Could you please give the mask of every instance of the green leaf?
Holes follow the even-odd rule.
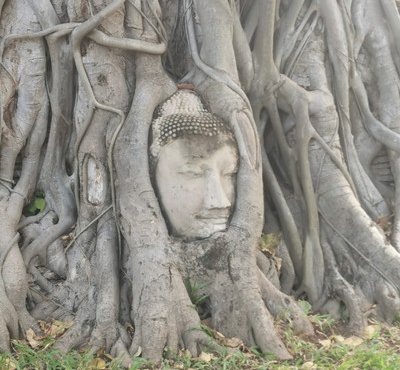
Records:
[[[44,199],[42,198],[35,198],[34,203],[34,204],[37,210],[38,209],[41,213],[45,208],[46,204]]]
[[[30,215],[34,215],[38,213],[43,211],[45,209],[46,205],[45,199],[44,199],[41,197],[35,197],[32,202],[28,205],[27,209],[27,213]]]

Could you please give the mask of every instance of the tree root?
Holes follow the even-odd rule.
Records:
[[[67,353],[75,348],[79,348],[84,345],[88,343],[92,329],[92,324],[88,322],[83,323],[79,323],[75,322],[73,327],[72,327],[65,333],[63,335],[54,345],[53,348],[63,353]]]
[[[212,325],[226,336],[241,338],[247,345],[252,346],[256,345],[264,352],[273,354],[279,359],[285,360],[293,358],[286,349],[275,330],[272,316],[268,311],[263,300],[257,290],[246,284],[242,287],[234,283],[224,274],[218,273],[215,278],[210,298],[211,302],[212,320]],[[269,333],[268,339],[264,334]]]
[[[257,261],[257,265],[267,279],[278,289],[280,288],[280,284],[278,275],[276,267],[273,262],[272,258],[268,258],[263,252],[259,251],[257,251],[256,257]]]
[[[160,275],[160,270],[165,272],[142,287],[140,297],[133,311],[135,331],[133,340],[129,351],[132,356],[141,348],[143,356],[154,361],[159,361],[165,348],[173,352],[177,352],[179,348],[187,348],[194,357],[199,355],[202,350],[206,348],[210,350],[219,352],[223,349],[204,333],[201,328],[200,318],[190,300],[180,274],[171,267],[166,270],[160,267],[156,270]]]
[[[281,241],[280,245],[278,246],[277,255],[282,261],[281,263],[280,278],[280,284],[282,292],[286,294],[291,294],[295,283],[296,276],[295,271],[292,260],[291,260],[288,249],[285,242]]]
[[[286,295],[274,287],[268,279],[259,271],[258,274],[258,279],[262,297],[268,309],[274,317],[278,317],[282,315],[288,319],[292,323],[295,334],[306,336],[314,336],[314,331],[312,325],[300,307],[296,304],[292,298]]]
[[[363,224],[361,215],[353,208],[346,211],[342,208],[342,216],[349,215],[354,221],[356,216],[360,218],[353,226],[350,231],[343,223],[329,221],[325,213],[321,213],[326,224],[324,228],[331,242],[323,244],[325,260],[327,270],[326,281],[326,291],[331,291],[330,296],[337,296],[346,306],[349,316],[349,323],[348,327],[351,332],[361,334],[365,325],[365,321],[363,309],[363,302],[367,301],[370,305],[377,304],[377,313],[381,318],[390,322],[394,318],[400,307],[399,292],[393,287],[398,286],[399,277],[392,265],[399,261],[400,256],[391,245],[384,246],[383,235],[376,226]],[[338,237],[344,241],[343,247],[339,248]],[[356,232],[362,228],[362,235]],[[374,246],[371,251],[371,240]],[[335,261],[343,261],[338,263]]]
[[[349,319],[347,327],[350,333],[357,335],[362,335],[366,325],[363,314],[361,310],[361,303],[354,289],[341,275],[336,265],[334,256],[329,246],[323,242],[322,245],[324,253],[324,257],[326,268],[326,278],[327,283],[325,286],[325,291],[330,292],[329,296],[337,296],[345,305],[349,314]],[[314,308],[319,311],[318,303]]]

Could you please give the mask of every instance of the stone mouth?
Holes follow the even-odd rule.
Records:
[[[229,216],[230,215],[197,215],[195,218],[199,220],[207,221],[211,221],[214,223],[218,224],[227,223]]]
[[[227,222],[227,218],[201,218],[201,220],[210,221],[214,224],[226,224]]]

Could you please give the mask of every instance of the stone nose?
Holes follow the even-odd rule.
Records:
[[[217,171],[212,171],[207,174],[205,179],[206,183],[205,185],[204,204],[204,208],[209,210],[214,209],[226,209],[231,207],[231,203],[227,195],[226,189],[224,189],[223,183],[221,177]]]

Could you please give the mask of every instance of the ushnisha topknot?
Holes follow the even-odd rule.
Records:
[[[150,149],[150,153],[154,160],[158,158],[161,147],[181,137],[189,135],[216,136],[222,134],[227,134],[233,138],[232,132],[224,121],[217,116],[211,113],[205,108],[198,95],[191,90],[179,90],[156,109],[155,117],[152,123],[152,143]]]

